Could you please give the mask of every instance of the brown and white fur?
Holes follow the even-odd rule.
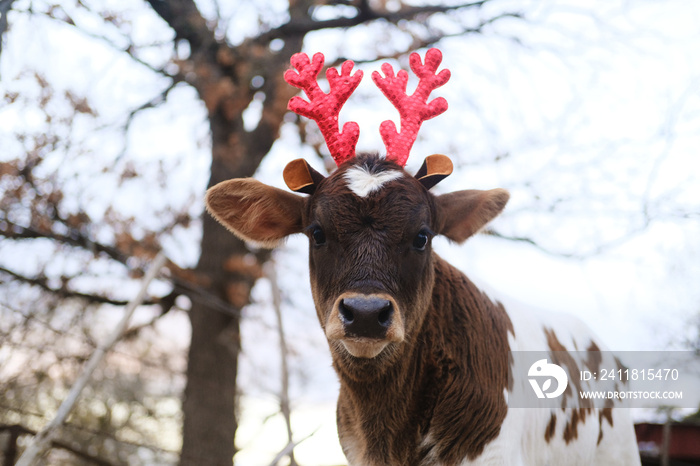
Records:
[[[248,179],[229,180],[214,187],[207,194],[207,208],[224,225],[241,238],[270,248],[289,234],[304,233],[309,237],[311,286],[318,318],[328,340],[334,367],[340,380],[337,419],[340,442],[350,465],[633,465],[639,464],[633,427],[624,410],[611,407],[598,411],[589,406],[561,409],[508,409],[510,350],[601,349],[583,325],[508,309],[479,290],[468,278],[431,250],[431,239],[439,234],[461,244],[501,212],[509,197],[505,190],[468,190],[435,196],[421,181],[396,164],[374,155],[362,155],[344,164],[327,178],[314,177],[311,197],[303,197]]]

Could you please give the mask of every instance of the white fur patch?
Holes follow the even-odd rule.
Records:
[[[371,193],[380,189],[386,183],[399,178],[404,175],[401,171],[395,170],[385,171],[377,173],[370,173],[363,167],[358,166],[350,169],[345,173],[344,177],[348,184],[348,186],[358,197],[365,197]]]

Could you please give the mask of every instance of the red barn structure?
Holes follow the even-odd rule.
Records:
[[[634,425],[643,465],[647,466],[658,465],[663,465],[664,450],[667,450],[668,466],[700,465],[700,423],[684,421],[682,422],[665,424],[641,423]]]

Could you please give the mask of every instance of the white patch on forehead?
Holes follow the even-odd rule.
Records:
[[[377,173],[371,173],[365,167],[357,166],[348,170],[343,176],[348,184],[349,189],[353,191],[358,197],[365,197],[371,193],[380,189],[386,183],[399,178],[403,176],[403,172],[396,170],[390,170]]]

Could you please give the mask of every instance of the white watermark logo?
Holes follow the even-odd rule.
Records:
[[[547,359],[540,359],[531,365],[528,372],[529,381],[537,397],[541,399],[548,398],[555,398],[563,394],[567,387],[568,383],[568,379],[566,373],[563,368],[553,363],[549,364]],[[557,384],[556,388],[551,392],[552,380],[556,380]],[[544,379],[541,386],[537,378]]]
[[[602,409],[612,406],[616,408],[660,408],[666,406],[697,409],[700,383],[700,359],[694,351],[669,352],[643,351],[626,352],[588,351],[511,351],[512,362],[507,386],[512,387],[507,396],[508,408],[571,408],[590,407]]]

